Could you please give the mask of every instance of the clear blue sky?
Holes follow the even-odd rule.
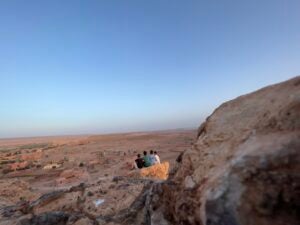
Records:
[[[113,132],[166,129],[189,127],[197,127],[212,110],[223,102],[267,85],[288,79],[300,74],[300,0],[253,0],[249,1],[215,0],[199,1],[151,0],[147,1],[141,0],[44,0],[1,0],[0,5],[0,137],[29,136]]]

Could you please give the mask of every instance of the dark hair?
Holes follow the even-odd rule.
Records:
[[[147,155],[147,151],[144,151],[143,154],[146,155]]]
[[[153,154],[153,150],[150,150],[150,154]]]
[[[157,154],[157,151],[154,151],[154,154]]]
[[[141,155],[139,154],[137,154],[137,156],[139,159]]]

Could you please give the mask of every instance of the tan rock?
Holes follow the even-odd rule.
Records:
[[[161,220],[165,224],[237,225],[295,225],[299,224],[300,154],[300,76],[288,81],[262,89],[250,94],[242,96],[221,105],[199,128],[197,141],[193,149],[188,150],[178,159],[179,165],[177,170],[167,182],[154,185],[148,200],[145,211],[149,218],[152,225],[161,224]]]
[[[46,170],[53,169],[61,167],[61,164],[55,163],[51,163],[46,165],[42,168]]]

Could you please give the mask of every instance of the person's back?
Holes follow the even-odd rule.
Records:
[[[143,156],[144,163],[144,167],[148,167],[152,165],[151,164],[150,157],[148,156],[146,151],[144,151],[144,158]]]
[[[137,168],[139,168],[140,169],[144,167],[144,159],[142,158],[140,158],[140,154],[137,159],[135,161]]]
[[[160,164],[160,158],[155,150],[154,154],[156,161],[157,164]]]
[[[150,155],[149,156],[151,165],[153,165],[157,164],[155,155],[152,153],[154,153],[152,149],[150,152]]]

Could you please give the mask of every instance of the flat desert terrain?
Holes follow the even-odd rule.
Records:
[[[157,151],[162,162],[169,162],[171,171],[174,166],[176,159],[181,152],[191,148],[196,137],[196,130],[175,130],[171,131],[145,132],[101,135],[82,136],[38,137],[34,138],[0,139],[0,206],[1,212],[0,223],[14,224],[18,219],[8,210],[12,207],[24,207],[30,205],[29,209],[37,213],[52,211],[72,211],[88,212],[89,216],[109,216],[127,208],[135,200],[147,183],[147,179],[137,178],[131,174],[137,173],[132,167],[138,153],[153,150]],[[30,215],[24,212],[24,217]]]

